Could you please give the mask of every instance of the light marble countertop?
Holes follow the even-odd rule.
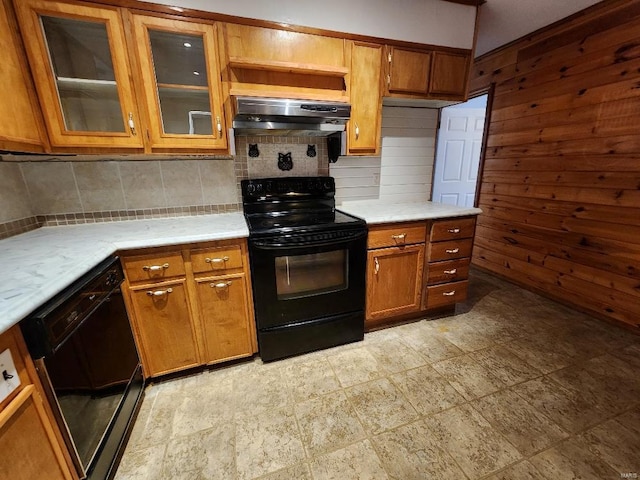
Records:
[[[0,277],[0,333],[7,330],[42,304],[61,291],[108,256],[119,250],[182,244],[186,243],[248,237],[248,229],[242,212],[225,214],[127,221],[54,227],[45,227],[12,237],[0,241],[0,265],[2,273]]]
[[[346,213],[362,218],[369,224],[375,224],[408,221],[416,221],[430,219],[475,215],[482,213],[482,209],[471,207],[462,207],[433,202],[403,203],[390,203],[378,200],[364,200],[360,201],[348,201],[341,204],[337,208]]]

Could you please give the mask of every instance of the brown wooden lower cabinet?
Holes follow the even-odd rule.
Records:
[[[402,247],[395,247],[370,250],[368,254],[367,271],[367,292],[366,319],[371,322],[376,320],[420,311],[422,283],[422,272],[424,260],[424,243]]]
[[[44,398],[35,369],[27,352],[18,325],[0,335],[0,352],[9,349],[22,384],[4,401],[0,403],[0,451],[5,456],[0,463],[0,479],[29,480],[35,479],[66,480],[77,479],[76,472],[71,470],[67,452],[56,426],[43,399]]]
[[[252,345],[252,329],[246,319],[250,318],[247,285],[244,274],[219,277],[208,277],[196,279],[197,287],[198,302],[205,346],[206,363],[217,362],[244,357],[253,352]]]
[[[469,265],[475,227],[475,216],[471,217],[449,218],[418,222],[408,222],[370,226],[368,244],[366,317],[365,326],[368,328],[451,307],[467,298]]]
[[[130,290],[131,303],[134,311],[133,317],[142,353],[145,371],[148,376],[154,376],[200,365],[195,329],[187,297],[186,277],[177,281],[164,283],[138,286]]]
[[[125,297],[135,335],[140,349],[145,376],[154,377],[198,366],[226,361],[253,355],[257,349],[246,239],[239,239],[127,252],[122,255],[126,278],[125,289],[128,293]],[[171,272],[184,274],[170,279]]]

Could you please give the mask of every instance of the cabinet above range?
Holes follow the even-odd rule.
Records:
[[[182,8],[178,11],[166,6],[132,0],[99,0],[94,3],[65,0],[3,0],[0,6],[7,27],[0,34],[11,50],[11,67],[1,74],[7,84],[19,86],[0,92],[0,117],[16,117],[15,122],[0,121],[0,150],[37,153],[104,154],[114,153],[135,154],[229,154],[228,128],[234,115],[232,96],[251,96],[338,101],[352,104],[352,118],[347,127],[348,155],[370,155],[379,153],[382,96],[450,100],[465,100],[471,50],[420,44],[250,19]],[[402,51],[427,53],[403,63]],[[391,49],[398,53],[398,60],[389,64],[386,60]],[[16,132],[16,128],[31,131],[28,135]],[[421,87],[410,86],[417,79]]]

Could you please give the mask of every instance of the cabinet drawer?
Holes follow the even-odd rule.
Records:
[[[192,250],[191,255],[192,265],[194,273],[223,272],[230,269],[243,268],[241,249],[239,245],[229,245],[231,246],[206,248],[207,249]]]
[[[368,235],[368,249],[398,246],[425,242],[426,236],[426,224],[422,223],[404,223],[370,227]]]
[[[454,304],[465,300],[467,296],[468,281],[455,282],[426,287],[426,295],[425,308],[430,309]]]
[[[131,283],[143,281],[163,281],[170,278],[185,275],[184,265],[182,256],[180,252],[174,252],[161,255],[155,254],[126,257],[122,259],[123,265],[128,279]]]
[[[429,262],[435,262],[455,259],[467,257],[470,257],[472,249],[472,239],[465,239],[465,240],[431,243],[429,249]]]
[[[427,284],[432,285],[468,279],[469,265],[469,259],[467,258],[455,260],[432,263],[429,263],[427,267]]]
[[[434,221],[431,228],[430,242],[435,242],[455,239],[472,238],[474,234],[476,218],[451,218],[449,219]]]

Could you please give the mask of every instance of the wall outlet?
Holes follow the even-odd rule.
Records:
[[[5,349],[0,355],[0,402],[6,398],[16,389],[20,386],[20,378],[14,364],[10,349]]]

